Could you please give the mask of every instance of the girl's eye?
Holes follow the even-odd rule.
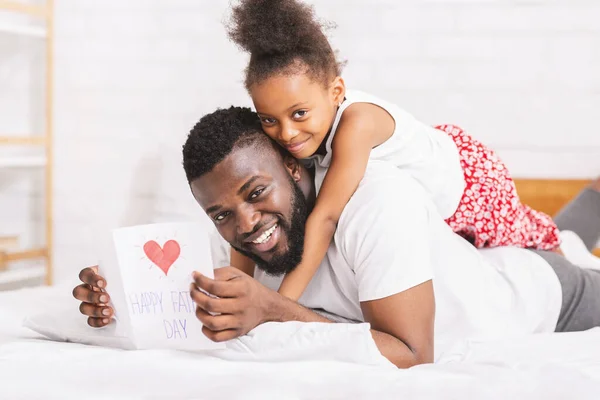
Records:
[[[271,124],[275,123],[275,119],[266,117],[261,119],[264,124]]]
[[[294,118],[301,118],[305,116],[307,112],[306,110],[298,110],[300,111],[296,111],[293,115]]]
[[[262,188],[255,191],[250,195],[250,199],[255,199],[263,193],[265,189],[263,188]]]
[[[225,219],[229,214],[228,212],[224,212],[217,215],[213,218],[215,221],[219,222]]]

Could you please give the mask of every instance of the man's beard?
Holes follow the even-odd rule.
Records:
[[[270,275],[275,276],[280,276],[288,273],[295,269],[297,265],[301,262],[304,245],[305,227],[308,211],[305,198],[297,183],[290,178],[293,191],[291,223],[291,227],[284,221],[279,220],[279,228],[283,230],[287,238],[288,250],[283,254],[274,254],[268,263],[255,254],[233,246],[237,251],[251,259],[256,263],[258,268]]]

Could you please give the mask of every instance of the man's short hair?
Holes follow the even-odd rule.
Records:
[[[183,147],[183,164],[188,183],[211,171],[214,167],[231,153],[234,148],[245,147],[262,141],[278,147],[262,130],[260,120],[257,114],[246,107],[231,107],[227,109],[219,109],[202,117],[191,130]]]

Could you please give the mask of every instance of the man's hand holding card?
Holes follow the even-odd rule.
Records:
[[[209,236],[200,226],[192,223],[169,223],[128,227],[114,230],[104,251],[105,257],[100,263],[97,275],[90,269],[82,273],[82,280],[95,290],[86,294],[94,303],[81,306],[90,308],[83,313],[90,316],[90,326],[104,326],[109,316],[103,315],[102,311],[110,313],[114,310],[118,334],[130,338],[133,347],[138,349],[161,348],[188,350],[224,349],[224,344],[209,340],[202,331],[203,325],[196,316],[196,306],[190,295],[190,285],[193,281],[192,272],[197,271],[209,278],[214,278]],[[97,306],[103,293],[109,300],[107,307]]]

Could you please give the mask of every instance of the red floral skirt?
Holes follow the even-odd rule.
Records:
[[[466,188],[455,214],[446,221],[454,231],[468,240],[477,248],[507,246],[545,250],[555,249],[560,245],[559,230],[551,217],[541,212],[534,210],[520,202],[515,185],[506,167],[495,153],[454,125],[442,125],[434,127],[447,133],[455,142],[458,149],[466,183]]]

